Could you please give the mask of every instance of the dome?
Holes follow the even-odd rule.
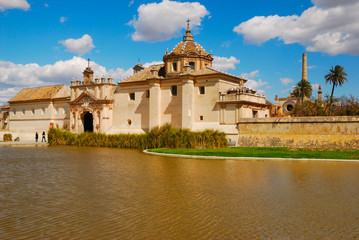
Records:
[[[171,53],[180,54],[197,53],[195,54],[202,55],[208,55],[208,54],[203,47],[199,44],[195,42],[191,41],[183,41],[175,46]]]
[[[207,53],[204,48],[193,40],[194,39],[188,26],[186,33],[183,37],[183,41],[177,44],[169,54],[168,51],[164,57],[183,56],[190,56],[197,55],[197,56],[202,58],[203,57],[209,60],[213,60],[212,55],[211,57],[212,54]]]
[[[173,75],[177,75],[180,73],[185,71],[185,67],[190,67],[192,71],[199,71],[207,66],[211,68],[213,59],[212,54],[208,54],[202,46],[194,41],[193,34],[192,36],[188,23],[186,33],[183,37],[183,41],[177,44],[169,54],[168,50],[163,57],[163,60],[165,64],[166,72],[167,76]]]

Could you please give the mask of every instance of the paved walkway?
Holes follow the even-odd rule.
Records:
[[[37,146],[47,146],[47,142],[43,142],[27,141],[14,141],[10,142],[0,142],[0,146],[5,146],[20,145]]]
[[[162,156],[170,157],[185,158],[209,159],[218,160],[280,160],[301,161],[320,161],[341,162],[359,162],[359,160],[347,159],[322,159],[302,158],[276,158],[256,157],[230,157],[210,156],[189,155],[171,154],[151,152],[147,150],[142,151],[147,154]]]

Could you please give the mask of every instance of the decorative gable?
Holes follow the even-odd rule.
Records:
[[[84,106],[88,106],[92,103],[95,103],[99,101],[96,97],[87,91],[83,91],[80,96],[74,100],[71,104],[81,105]]]

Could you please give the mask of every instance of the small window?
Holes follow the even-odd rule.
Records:
[[[22,115],[25,115],[25,109],[22,109]]]
[[[16,115],[16,109],[14,109],[13,112],[14,115]]]
[[[67,108],[65,106],[63,109],[64,114],[67,114]]]
[[[200,92],[200,94],[203,94],[201,95],[205,94],[205,87],[204,86],[200,86],[199,88]]]
[[[129,118],[127,121],[127,122],[129,126],[133,123],[132,122]]]
[[[172,66],[173,64],[173,71],[177,71],[177,63],[173,63]]]
[[[191,70],[195,70],[195,63],[193,62],[189,62],[189,67],[190,65]]]
[[[42,108],[42,114],[45,114],[45,108]]]
[[[172,86],[171,88],[171,92],[172,96],[177,96],[177,86]]]
[[[32,115],[36,114],[35,113],[35,109],[32,109]]]
[[[203,120],[203,116],[201,114],[200,119],[202,122]]]
[[[286,105],[288,106],[286,107],[288,112],[293,110],[294,106],[293,108],[293,105],[289,104],[290,105]]]
[[[135,100],[135,93],[129,93],[130,100]]]
[[[55,113],[58,114],[59,114],[59,108],[56,108]]]
[[[146,93],[146,98],[149,98],[150,96],[150,90],[147,90]]]
[[[253,118],[257,118],[258,116],[258,111],[253,111]]]

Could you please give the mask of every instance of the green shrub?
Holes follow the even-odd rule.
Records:
[[[170,124],[165,124],[165,125],[151,129],[148,133],[138,134],[124,134],[108,135],[100,133],[95,133],[85,132],[78,135],[72,133],[66,130],[54,129],[50,129],[48,133],[48,141],[50,145],[63,145],[86,146],[109,147],[136,149],[168,148],[223,148],[228,146],[228,142],[224,133],[222,132],[211,130],[207,130],[199,132],[195,132],[185,129],[176,128]]]
[[[3,137],[3,141],[7,142],[11,142],[12,140],[12,134],[8,133],[10,134],[4,134]]]

